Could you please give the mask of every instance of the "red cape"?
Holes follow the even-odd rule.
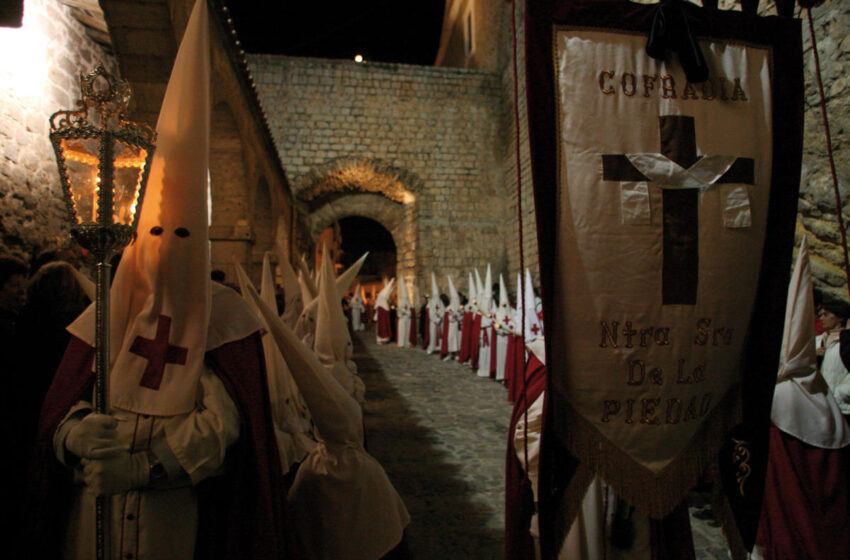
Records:
[[[377,326],[377,337],[383,340],[389,341],[393,339],[393,330],[392,319],[390,313],[390,311],[381,307],[378,307],[377,312],[378,317]]]
[[[441,342],[440,351],[440,357],[443,358],[448,354],[448,338],[449,316],[448,310],[444,315],[442,326]]]
[[[470,365],[473,370],[478,370],[479,352],[479,344],[481,328],[481,315],[477,313],[474,316],[470,330]]]
[[[422,348],[426,350],[429,345],[430,341],[430,312],[426,307],[424,314],[424,326],[422,336],[423,337]]]
[[[534,543],[529,531],[531,519],[535,511],[533,495],[530,482],[524,470],[524,466],[517,457],[514,441],[514,435],[518,421],[522,418],[526,409],[537,400],[546,388],[547,376],[546,367],[530,352],[528,362],[524,369],[524,376],[526,380],[526,390],[522,391],[522,381],[520,381],[520,390],[514,407],[508,432],[508,439],[506,463],[505,526],[505,560],[531,560],[535,559]]]
[[[408,340],[412,348],[416,346],[417,336],[417,327],[416,314],[415,310],[411,307],[411,317],[409,333]]]
[[[787,560],[807,558],[850,558],[850,497],[848,493],[848,482],[850,478],[850,446],[838,449],[824,449],[811,446],[771,425],[770,430],[770,446],[762,512],[756,542],[764,547],[764,560]]]
[[[207,363],[220,378],[239,411],[241,423],[240,438],[228,451],[226,474],[205,480],[197,486],[199,521],[195,557],[233,560],[249,558],[292,558],[285,529],[284,508],[286,489],[282,478],[276,441],[273,431],[261,337],[257,332],[247,338],[229,343],[206,354]],[[42,410],[36,447],[31,468],[29,535],[27,542],[27,558],[59,559],[64,537],[64,523],[70,504],[70,472],[54,457],[52,440],[55,430],[72,405],[84,398],[90,398],[93,381],[91,370],[94,349],[77,338],[72,338],[46,397]]]
[[[461,327],[461,341],[458,358],[459,363],[465,363],[470,357],[471,338],[472,322],[473,320],[471,312],[465,312],[463,315]]]
[[[490,378],[495,378],[497,361],[497,330],[493,324],[490,331],[490,369],[489,374]]]
[[[508,339],[506,355],[506,361],[505,382],[508,388],[507,395],[508,402],[516,402],[517,396],[521,390],[522,380],[521,372],[523,372],[525,359],[523,338],[515,334],[509,334]]]

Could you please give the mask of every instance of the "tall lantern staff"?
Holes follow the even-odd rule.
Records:
[[[50,117],[50,138],[55,153],[66,206],[72,220],[71,234],[74,240],[93,254],[96,260],[95,343],[95,378],[94,401],[95,412],[108,413],[109,327],[109,292],[112,257],[129,244],[134,237],[155,146],[156,132],[149,126],[128,121],[125,116],[132,91],[126,81],[114,79],[100,64],[90,74],[80,75],[81,99],[77,101],[78,109],[58,111]],[[108,511],[108,497],[98,496],[96,504],[97,560],[109,558]]]

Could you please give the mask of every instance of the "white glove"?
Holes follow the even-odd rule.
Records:
[[[117,438],[117,421],[110,415],[91,413],[78,422],[69,432],[65,440],[65,446],[68,451],[81,458],[92,459],[102,459],[116,454],[127,449],[121,445]]]
[[[116,494],[128,491],[148,484],[150,476],[150,470],[146,452],[129,453],[125,450],[116,455],[103,459],[83,459],[83,477],[88,491],[96,495]]]

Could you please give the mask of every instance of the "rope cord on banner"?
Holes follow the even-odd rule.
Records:
[[[520,284],[518,288],[518,299],[522,293],[522,301],[517,301],[520,309],[520,331],[522,338],[522,346],[521,351],[523,367],[520,373],[522,380],[522,399],[524,404],[523,419],[523,447],[524,457],[523,464],[526,475],[528,475],[528,408],[529,408],[525,367],[525,299],[524,272],[525,266],[524,257],[522,202],[522,185],[519,106],[516,10],[516,0],[511,1],[512,31],[513,89],[513,106],[515,133],[515,149],[517,184],[517,215],[519,248]]]
[[[822,119],[824,125],[827,151],[836,203],[837,216],[841,237],[844,257],[845,281],[850,295],[850,256],[848,256],[848,246],[843,217],[842,207],[831,139],[831,135],[826,106],[826,101],[823,84],[815,31],[810,6],[806,10],[815,64],[815,71],[819,93]]]

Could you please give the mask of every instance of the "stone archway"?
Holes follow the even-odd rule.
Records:
[[[359,216],[372,219],[380,224],[390,232],[396,245],[398,274],[415,275],[416,230],[413,221],[416,204],[415,190],[419,188],[420,182],[413,174],[378,160],[361,158],[343,158],[334,160],[316,168],[293,182],[293,189],[300,204],[306,208],[308,226],[311,239],[315,242],[324,229],[340,219],[351,216]]]

